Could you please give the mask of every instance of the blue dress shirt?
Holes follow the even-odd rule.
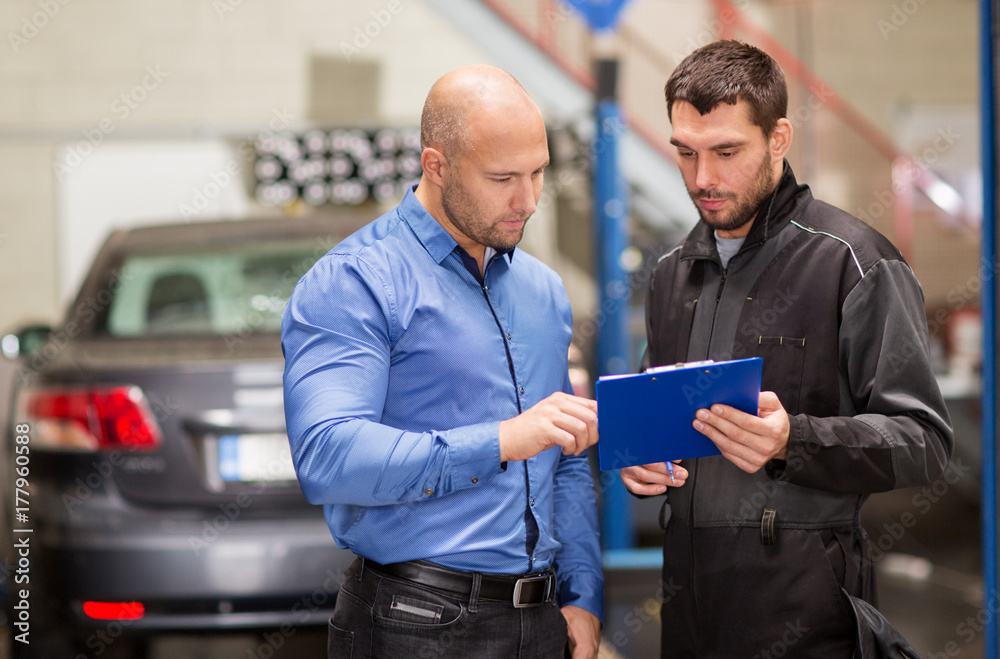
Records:
[[[572,327],[570,306],[562,282],[553,271],[522,250],[493,256],[481,279],[472,259],[425,209],[410,190],[400,205],[331,249],[298,283],[282,317],[282,345],[285,356],[284,405],[293,458],[302,489],[308,501],[322,505],[336,544],[382,564],[421,559],[463,571],[517,574],[558,567],[559,605],[574,604],[603,618],[603,585],[593,483],[586,455],[564,457],[557,446],[523,462],[500,463],[499,422],[519,414],[556,391],[571,392],[566,359]]]

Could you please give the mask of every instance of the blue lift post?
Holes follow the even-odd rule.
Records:
[[[624,123],[616,97],[617,60],[597,60],[596,129],[593,146],[593,211],[595,254],[595,277],[598,285],[597,336],[597,375],[625,373],[632,369],[628,324],[630,291],[621,260],[628,234],[627,189],[619,168],[618,139],[624,130]],[[629,549],[635,545],[631,508],[631,497],[615,472],[612,479],[606,473],[601,479],[602,534],[605,550]]]
[[[991,602],[1000,595],[997,566],[998,559],[997,546],[997,398],[996,387],[998,366],[996,350],[997,328],[996,281],[997,235],[996,231],[997,209],[997,143],[996,139],[997,117],[996,99],[997,11],[996,0],[980,0],[981,163],[983,182],[982,253],[982,291],[981,310],[983,325],[982,399],[982,486],[981,509],[982,521],[984,605],[990,610]],[[984,658],[998,659],[998,622],[996,614],[987,617],[984,644]]]

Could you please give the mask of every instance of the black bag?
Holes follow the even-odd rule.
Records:
[[[849,603],[855,619],[857,632],[854,659],[921,659],[920,655],[911,646],[874,606],[862,599],[851,595],[841,588],[844,596]]]

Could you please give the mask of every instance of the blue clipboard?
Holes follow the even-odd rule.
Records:
[[[599,433],[598,451],[601,471],[618,469],[629,466],[720,454],[718,448],[706,437],[692,427],[696,411],[717,404],[725,404],[751,414],[758,414],[763,359],[755,357],[740,360],[697,362],[650,369],[643,373],[601,377],[596,384]]]

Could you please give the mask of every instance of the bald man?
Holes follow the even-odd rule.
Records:
[[[603,611],[603,587],[594,490],[585,450],[597,441],[596,403],[572,395],[566,362],[572,327],[570,304],[558,275],[533,257],[515,249],[540,195],[549,158],[543,118],[529,96],[509,74],[489,66],[459,68],[440,79],[429,92],[421,120],[422,178],[397,207],[329,251],[298,283],[283,316],[282,345],[286,360],[284,386],[287,427],[299,481],[308,501],[323,505],[333,539],[359,557],[346,573],[329,627],[328,657],[563,657],[567,646],[575,659],[596,657]]]

